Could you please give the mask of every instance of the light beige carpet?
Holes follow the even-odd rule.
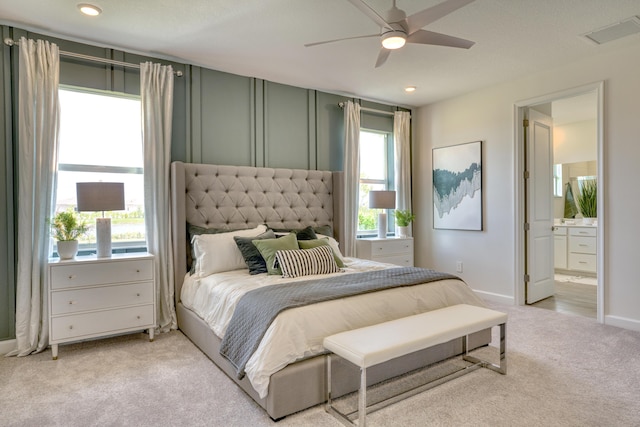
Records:
[[[53,362],[50,351],[23,358],[0,358],[0,426],[340,426],[320,406],[295,414],[275,423],[222,373],[179,331],[161,334],[150,344],[144,335],[137,334],[83,343],[61,346],[59,360]],[[640,426],[640,333],[597,324],[594,320],[530,307],[491,305],[508,313],[508,376],[482,369],[371,414],[368,419],[372,426]]]

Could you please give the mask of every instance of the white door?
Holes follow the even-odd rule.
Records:
[[[527,198],[526,219],[529,231],[525,231],[526,251],[526,259],[525,272],[528,276],[526,291],[526,303],[530,304],[553,295],[555,291],[554,270],[553,200],[552,193],[553,178],[552,169],[553,157],[552,118],[529,108],[528,115],[528,126],[525,130],[526,174],[528,171],[528,178],[525,182]]]

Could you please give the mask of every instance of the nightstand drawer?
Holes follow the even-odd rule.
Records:
[[[51,304],[52,315],[66,314],[94,310],[132,305],[153,304],[154,293],[153,282],[142,282],[122,285],[96,287],[80,289],[74,289],[54,292],[50,295],[52,299]]]
[[[383,256],[394,254],[412,252],[412,241],[405,239],[387,239],[384,241],[371,241],[371,256],[374,257],[382,255]]]
[[[64,340],[72,340],[92,337],[102,335],[107,332],[112,334],[139,329],[141,330],[153,326],[154,312],[154,307],[151,303],[150,305],[129,307],[113,310],[109,310],[56,317],[51,318],[51,341],[60,342]]]
[[[413,267],[413,258],[412,254],[399,254],[397,255],[392,255],[381,257],[372,257],[372,261],[375,261],[385,263],[395,264],[400,266],[409,267]]]
[[[72,287],[93,286],[93,285],[121,283],[140,281],[148,281],[153,280],[153,263],[151,259],[145,260],[128,260],[108,262],[98,262],[94,263],[90,262],[65,265],[58,264],[51,268],[51,283],[52,289],[62,289]]]

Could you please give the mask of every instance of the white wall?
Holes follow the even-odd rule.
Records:
[[[604,80],[604,148],[603,171],[605,199],[604,218],[598,218],[604,226],[604,265],[605,300],[604,309],[606,323],[640,330],[640,288],[637,284],[636,216],[640,208],[640,198],[632,196],[638,194],[637,185],[640,180],[639,106],[640,92],[640,43],[636,38],[618,45],[618,49],[596,55],[598,48],[594,46],[594,56],[550,69],[541,73],[417,109],[414,115],[414,209],[418,216],[414,224],[416,265],[452,272],[458,259],[463,262],[464,270],[461,276],[468,284],[486,297],[514,302],[516,281],[515,226],[517,208],[515,167],[514,104],[519,101],[535,98]],[[431,149],[476,140],[484,140],[483,172],[484,232],[434,230],[432,226],[432,200]]]
[[[554,125],[553,133],[554,151],[554,163],[573,163],[593,160],[597,159],[597,125],[596,120],[590,120],[558,125]]]

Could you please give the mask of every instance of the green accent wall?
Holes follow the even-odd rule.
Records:
[[[45,39],[58,44],[60,50],[132,63],[148,61],[170,64],[184,76],[174,78],[174,100],[171,159],[185,162],[328,170],[342,170],[344,153],[343,144],[343,110],[337,105],[351,98],[203,68],[60,39],[2,25],[3,40],[6,36],[17,40],[22,36],[33,39]],[[0,152],[0,174],[3,178],[0,187],[0,200],[6,200],[6,208],[0,205],[0,340],[14,338],[15,284],[15,237],[16,229],[14,207],[19,196],[15,192],[14,152],[17,143],[13,126],[16,119],[16,100],[18,47],[11,48],[3,44],[0,59],[0,101],[3,107],[0,119],[0,132],[3,137],[3,148]],[[139,95],[139,70],[97,63],[61,56],[60,84]],[[373,129],[393,131],[393,117],[363,113],[363,122]],[[397,107],[362,101],[362,106],[393,112]]]

